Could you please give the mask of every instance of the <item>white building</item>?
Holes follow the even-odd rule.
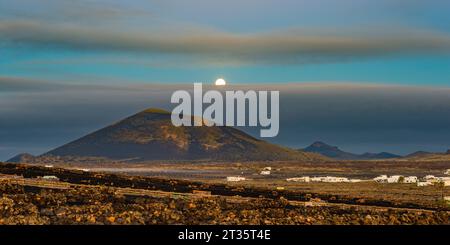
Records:
[[[295,182],[310,182],[310,178],[309,176],[306,176],[302,177],[297,177],[285,179],[289,182],[292,182],[290,181]]]
[[[323,177],[311,177],[310,180],[312,182],[322,182]]]
[[[405,178],[404,177],[400,175],[394,175],[389,177],[388,176],[387,183],[399,183],[401,179]]]
[[[349,182],[349,179],[345,177],[338,177],[328,176],[326,180],[324,181],[328,182],[337,183],[342,183]]]
[[[229,176],[228,178],[227,176],[227,181],[231,182],[235,182],[244,181],[247,179],[245,177],[235,176]]]
[[[430,182],[417,182],[417,186],[421,187],[425,186],[429,186],[433,184]]]
[[[444,173],[444,174],[449,175],[450,175],[450,169],[447,169]]]
[[[438,177],[438,182],[445,184],[443,185],[445,186],[450,186],[450,177],[440,177],[439,179]]]
[[[262,170],[265,171],[270,171],[273,169],[270,167],[266,167]]]
[[[46,165],[43,167],[48,168],[53,168],[55,166],[51,165]]]
[[[310,180],[310,181],[315,182],[323,182],[332,183],[345,182],[349,182],[348,178],[342,177],[327,176],[325,177],[312,177]]]
[[[418,182],[418,178],[415,176],[407,176],[409,177],[404,177],[403,183],[416,183]]]
[[[436,180],[436,177],[432,175],[426,175],[423,179],[426,181]]]
[[[349,182],[353,183],[362,182],[362,180],[360,179],[349,179]]]
[[[43,176],[42,179],[52,181],[59,181],[59,178],[55,176]]]
[[[377,177],[372,180],[378,183],[415,183],[419,180],[418,179],[416,176],[411,176],[405,177],[401,175],[397,175],[389,176],[385,175],[381,175]]]
[[[264,170],[260,172],[260,175],[270,175],[271,173],[272,172],[268,170]]]
[[[387,183],[388,177],[387,175],[381,175],[373,179],[375,182],[380,183]]]

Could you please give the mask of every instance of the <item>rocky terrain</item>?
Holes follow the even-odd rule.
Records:
[[[159,224],[259,224],[267,225],[277,224],[353,224],[362,225],[385,224],[450,224],[448,211],[434,211],[363,207],[339,205],[333,206],[309,205],[293,205],[284,198],[272,199],[263,198],[236,200],[230,200],[225,197],[213,197],[189,198],[176,196],[162,197],[156,197],[146,196],[140,197],[124,195],[117,192],[117,188],[109,187],[79,187],[61,190],[53,189],[28,188],[6,181],[0,181],[0,224],[140,224],[144,225]]]
[[[419,189],[411,188],[406,185],[399,185],[392,189],[385,187],[373,193],[358,189],[359,183],[337,186],[318,185],[317,187],[307,186],[285,186],[289,189],[280,189],[276,186],[269,185],[247,186],[235,184],[210,183],[195,181],[113,174],[14,164],[0,164],[0,224],[450,224],[448,217],[450,212],[448,204],[439,202],[434,199],[440,195],[440,190],[429,189],[430,195],[424,195]],[[405,197],[400,193],[408,193]],[[46,180],[45,176],[53,177]]]

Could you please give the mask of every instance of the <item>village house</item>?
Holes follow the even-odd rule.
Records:
[[[297,177],[291,178],[287,178],[286,181],[291,182],[291,181],[294,182],[310,182],[310,178],[309,176],[305,176],[303,177]]]
[[[85,172],[89,172],[90,170],[91,169],[83,168],[78,168],[75,170],[77,170]]]
[[[332,177],[334,178],[333,181],[330,182],[342,182],[346,183],[344,182],[349,182],[349,179],[345,177]]]
[[[226,178],[228,180],[226,181],[233,182],[245,181],[246,179],[245,177],[235,176],[230,176]]]
[[[379,176],[374,178],[373,180],[378,183],[387,183],[388,177],[387,175],[381,175]]]
[[[407,176],[409,177],[405,177],[403,180],[403,183],[416,183],[418,182],[418,178],[415,176]]]
[[[349,182],[354,183],[362,182],[362,180],[360,179],[349,179]]]
[[[350,182],[354,183],[363,181],[360,179],[349,179],[345,177],[336,177],[332,176],[318,177],[314,177],[305,176],[301,177],[287,178],[286,181],[293,182],[306,182],[304,183],[311,182],[317,182],[336,183],[342,183]]]
[[[50,181],[59,181],[59,178],[55,176],[43,176],[42,179]]]
[[[423,178],[425,180],[421,182],[417,182],[417,185],[420,186],[428,186],[433,185],[438,183],[442,183],[445,186],[450,186],[450,177],[436,177],[432,175],[428,175]]]
[[[426,181],[432,181],[437,179],[435,176],[431,175],[426,175],[423,179]]]
[[[388,183],[397,183],[401,182],[402,181],[399,181],[404,179],[404,177],[400,175],[395,175],[388,177],[387,182]]]
[[[271,173],[272,172],[268,170],[264,170],[260,172],[260,175],[270,175]]]
[[[417,182],[417,186],[421,187],[428,186],[432,185],[432,183],[430,182]]]
[[[313,182],[323,182],[332,183],[345,182],[349,182],[348,178],[342,177],[327,176],[325,177],[314,177],[310,179]]]
[[[439,180],[439,182],[444,184],[444,186],[450,186],[450,177],[440,177]]]
[[[416,176],[407,176],[397,175],[389,176],[385,175],[381,175],[377,177],[372,180],[378,183],[417,183],[418,181],[418,177]]]
[[[312,182],[321,182],[323,177],[311,177],[310,180]]]

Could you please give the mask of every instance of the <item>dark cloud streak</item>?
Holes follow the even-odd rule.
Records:
[[[166,54],[188,56],[193,56],[199,59],[203,57],[206,63],[212,60],[225,62],[258,63],[318,63],[343,59],[402,54],[433,53],[450,52],[450,37],[442,33],[402,29],[386,31],[373,31],[371,35],[361,34],[337,35],[317,32],[311,33],[307,31],[293,30],[248,34],[240,34],[223,32],[215,30],[196,28],[167,32],[149,29],[133,30],[122,30],[74,25],[70,24],[52,24],[41,22],[22,20],[0,21],[0,40],[6,43],[69,49],[84,50],[131,52],[143,52],[149,54]]]

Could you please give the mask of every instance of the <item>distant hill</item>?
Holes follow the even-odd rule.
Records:
[[[402,156],[386,152],[382,152],[380,153],[365,153],[359,156],[360,159],[388,159],[397,158],[401,158]]]
[[[342,160],[360,160],[381,159],[385,159],[398,158],[402,156],[400,156],[386,152],[376,153],[365,153],[360,155],[340,150],[337,146],[332,146],[322,142],[318,141],[301,150],[306,152],[317,153],[330,158]]]
[[[415,152],[414,152],[405,156],[405,158],[410,158],[425,157],[433,155],[434,153],[423,151],[417,151]]]
[[[419,151],[415,152],[404,157],[404,159],[415,161],[450,161],[450,150],[447,150],[447,152],[441,153],[435,153],[431,152]]]
[[[318,141],[303,149],[302,150],[306,152],[315,153],[317,153],[327,157],[335,159],[350,160],[357,159],[358,155],[343,151],[338,148],[339,147],[329,145],[325,143]]]
[[[313,161],[327,159],[320,155],[291,149],[275,145],[255,138],[237,129],[230,127],[176,127],[171,124],[171,113],[158,109],[148,109],[102,129],[48,152],[43,156],[66,156],[99,157],[111,159],[129,159],[135,161],[160,160],[222,160],[229,161],[280,160],[292,160]]]
[[[7,162],[16,163],[20,163],[33,162],[35,157],[35,156],[32,155],[27,153],[22,153],[15,156],[8,160],[7,161]]]

